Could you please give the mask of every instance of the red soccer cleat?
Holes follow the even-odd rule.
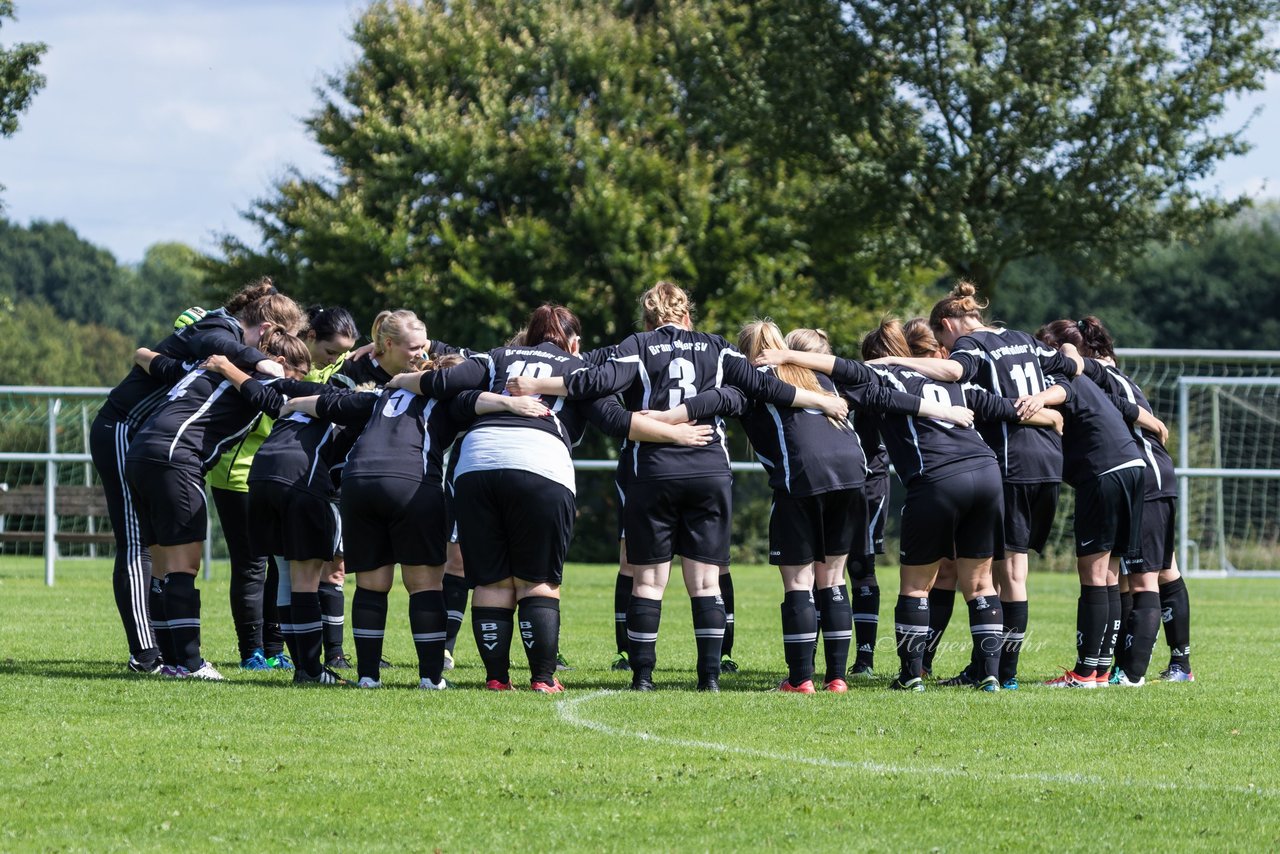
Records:
[[[511,682],[502,682],[495,679],[491,679],[486,682],[486,689],[492,691],[514,691],[515,689]]]
[[[827,692],[836,693],[846,693],[848,690],[847,682],[841,678],[835,678],[825,683],[824,688]]]
[[[565,691],[564,687],[557,679],[553,677],[551,684],[541,680],[533,680],[530,686],[531,690],[535,692],[547,694],[561,693]]]
[[[806,680],[798,685],[792,685],[788,680],[784,679],[778,686],[777,691],[784,693],[815,694],[815,688],[812,680]]]

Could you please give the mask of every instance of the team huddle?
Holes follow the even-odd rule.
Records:
[[[1188,594],[1172,558],[1176,485],[1164,429],[1137,385],[1115,367],[1111,336],[1097,319],[1052,322],[1033,335],[988,325],[970,284],[962,283],[924,319],[884,322],[861,341],[862,361],[839,358],[820,329],[781,330],[767,319],[744,325],[737,343],[693,328],[691,301],[679,286],[661,281],[641,297],[643,330],[605,348],[583,352],[580,321],[564,306],[542,305],[504,347],[474,352],[431,339],[413,311],[383,311],[374,323],[371,345],[356,352],[357,327],[344,308],[301,308],[264,280],[247,287],[216,311],[184,311],[172,336],[135,354],[136,365],[99,412],[89,436],[117,540],[114,586],[135,672],[211,680],[224,678],[200,653],[201,603],[195,580],[208,531],[204,489],[208,480],[233,562],[232,606],[244,669],[293,668],[295,684],[380,687],[389,593],[399,564],[422,689],[443,690],[470,593],[473,631],[488,690],[512,691],[511,644],[518,631],[534,692],[559,693],[560,588],[577,509],[573,452],[589,423],[621,442],[618,464],[620,566],[615,590],[616,670],[631,671],[633,690],[653,691],[663,594],[677,555],[692,604],[698,690],[718,691],[722,672],[733,670],[734,607],[730,555],[732,478],[724,423],[738,419],[770,479],[769,554],[782,576],[783,692],[848,691],[848,679],[872,679],[881,599],[874,568],[883,544],[890,462],[905,488],[894,635],[899,662],[891,689],[922,691],[959,592],[968,606],[972,639],[970,665],[943,683],[993,691],[1018,688],[1018,659],[1028,627],[1027,554],[1047,544],[1063,479],[1076,490],[1074,530],[1080,584],[1076,665],[1046,684],[1056,687],[1142,686],[1162,620],[1172,655],[1162,678],[1190,682]],[[345,573],[357,576],[350,612],[357,678],[342,646]],[[819,634],[825,672],[816,675]]]

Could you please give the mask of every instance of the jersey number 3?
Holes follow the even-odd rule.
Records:
[[[689,398],[695,396],[698,392],[695,382],[696,378],[695,365],[690,360],[683,358],[675,358],[669,363],[668,376],[675,381],[677,387],[668,391],[669,396],[668,409],[673,409]]]

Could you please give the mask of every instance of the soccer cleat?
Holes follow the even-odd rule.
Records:
[[[576,669],[569,664],[563,653],[557,652],[557,660],[556,671],[570,671]]]
[[[1063,673],[1058,677],[1046,681],[1043,684],[1048,687],[1055,688],[1076,688],[1093,689],[1098,686],[1093,676],[1086,677],[1077,675],[1074,671],[1064,669]]]
[[[510,681],[504,682],[495,679],[491,679],[487,681],[485,686],[487,690],[500,692],[509,691],[514,691],[515,689]]]
[[[434,682],[426,677],[421,677],[418,687],[421,690],[439,691],[446,690],[451,687],[443,677],[438,682]]]
[[[272,669],[287,671],[295,670],[295,666],[287,653],[282,651],[274,655],[265,659],[265,663]]]
[[[396,667],[384,658],[380,658],[379,663],[379,669],[391,669]]]
[[[899,674],[888,686],[892,690],[916,692],[919,693],[925,691],[925,686],[922,678],[918,677],[909,678],[903,683],[902,678]]]
[[[182,678],[190,673],[183,667],[177,665],[162,665],[159,671],[159,675],[170,678]]]
[[[785,679],[780,682],[775,690],[782,693],[815,694],[816,692],[812,679],[805,680],[798,685],[794,685],[790,683],[789,679]]]
[[[148,662],[140,661],[135,656],[130,656],[127,666],[128,672],[149,675],[160,675],[164,667],[163,660],[158,656]]]
[[[834,678],[824,683],[824,690],[831,693],[846,693],[848,690],[848,684],[843,678]]]
[[[1001,689],[999,678],[990,674],[974,684],[975,689],[984,692],[999,692]]]
[[[340,653],[325,662],[325,666],[334,670],[348,670],[354,668],[345,654]]]
[[[300,668],[294,671],[293,682],[294,686],[351,686],[351,682],[345,679],[328,667],[323,667],[320,673],[313,677]]]
[[[357,687],[363,689],[377,689],[382,687],[381,682],[370,677],[361,677],[357,683]]]
[[[610,668],[612,671],[627,672],[631,671],[628,653],[625,651],[621,651],[616,654]]]
[[[262,649],[258,648],[253,650],[249,656],[243,659],[240,665],[240,669],[248,671],[267,671],[272,669],[272,665],[268,663]]]
[[[737,662],[728,655],[723,655],[721,659],[720,668],[722,673],[737,673],[739,670],[739,666]]]
[[[1117,680],[1111,684],[1123,687],[1137,688],[1145,686],[1145,677],[1139,677],[1133,681],[1122,669],[1117,672]]]
[[[979,684],[977,680],[972,677],[966,668],[955,676],[951,678],[939,681],[938,684],[943,687],[975,687]]]
[[[718,693],[720,689],[717,676],[708,676],[704,677],[700,677],[697,684],[697,690],[703,692]]]
[[[1105,681],[1107,685],[1116,685],[1120,684],[1120,681],[1123,671],[1118,668],[1114,668],[1110,672]],[[1101,688],[1102,682],[1098,680]]]
[[[1195,678],[1193,674],[1190,670],[1184,669],[1180,664],[1171,664],[1167,669],[1160,674],[1160,680],[1170,682],[1194,682]]]
[[[848,675],[852,680],[861,681],[872,681],[875,677],[875,673],[871,666],[864,663],[855,662],[848,670]]]
[[[447,648],[444,652],[444,658],[443,671],[450,671],[454,669],[455,665],[452,653]]]
[[[1016,676],[1004,681],[1001,685],[1001,689],[1007,691],[1014,691],[1019,690],[1019,684]]]
[[[208,681],[225,681],[225,677],[208,661],[202,661],[201,665],[196,671],[184,671],[186,677]]]
[[[564,692],[565,688],[554,676],[550,684],[542,680],[532,680],[530,686],[531,690],[538,693],[551,694]]]
[[[647,692],[657,691],[656,685],[649,677],[634,676],[630,687],[632,691]]]

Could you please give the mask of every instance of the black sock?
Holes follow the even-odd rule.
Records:
[[[1110,670],[1120,638],[1121,626],[1120,620],[1121,604],[1119,585],[1107,585],[1108,606],[1107,615],[1107,628],[1100,654],[1096,672],[1100,675],[1106,674]]]
[[[1004,617],[1004,633],[1000,661],[999,676],[1002,684],[1016,677],[1020,654],[1025,639],[1028,623],[1028,604],[1027,600],[1006,602],[1002,600],[1001,604]]]
[[[1154,645],[1159,632],[1160,610],[1160,595],[1154,591],[1133,593],[1133,605],[1129,618],[1125,641],[1126,653],[1125,674],[1134,681],[1145,676],[1149,665]]]
[[[292,658],[297,659],[297,652],[293,635],[293,626],[291,598],[289,604],[277,604],[277,616],[283,644]],[[292,597],[292,591],[289,596]]]
[[[660,622],[662,606],[661,600],[644,599],[633,595],[630,600],[626,620],[630,663],[633,671],[633,682],[642,679],[651,679],[656,662],[656,644]]]
[[[614,601],[614,623],[617,652],[624,653],[628,652],[627,629],[627,616],[633,583],[633,578],[622,575],[620,571],[615,580]]]
[[[880,589],[874,582],[875,578],[871,576],[854,581],[851,591],[851,616],[857,649],[855,663],[869,668],[874,666],[874,655],[878,631],[878,616],[881,602]]]
[[[1108,589],[1105,585],[1082,585],[1077,614],[1077,640],[1078,654],[1074,672],[1077,676],[1092,677],[1097,673],[1102,655],[1102,650],[1110,630]]]
[[[343,585],[326,582],[320,582],[318,590],[319,601],[322,613],[324,657],[326,661],[332,660],[343,654],[345,599]]]
[[[380,669],[388,607],[388,593],[358,587],[353,595],[352,616],[352,631],[357,657],[357,673],[359,678],[369,678],[380,682]]]
[[[900,681],[904,683],[909,679],[921,677],[922,659],[928,636],[930,605],[928,597],[912,597],[899,595],[895,609],[895,637],[900,663]]]
[[[824,649],[825,683],[837,678],[844,678],[848,660],[849,649],[852,638],[853,617],[848,590],[841,585],[836,587],[827,588],[817,591],[817,599],[821,613],[820,622]]]
[[[1112,662],[1112,670],[1119,668],[1128,672],[1127,659],[1129,648],[1127,641],[1127,633],[1130,620],[1130,616],[1133,606],[1133,592],[1123,590],[1120,594],[1120,614],[1119,619],[1120,627],[1120,638],[1126,642],[1118,643]]]
[[[322,618],[320,597],[317,593],[294,590],[291,595],[290,611],[295,621],[292,625],[291,644],[295,666],[300,670],[313,677],[318,676],[321,672]]]
[[[531,681],[554,685],[556,668],[560,627],[560,600],[552,597],[528,597],[518,602],[520,633],[531,675]]]
[[[727,621],[725,607],[720,596],[691,597],[694,633],[697,649],[697,674],[700,682],[707,678],[718,678],[720,674],[720,666]]]
[[[989,596],[980,595],[967,602],[973,648],[972,659],[975,669],[971,675],[980,680],[987,677],[999,677],[999,668],[1005,628],[1003,611],[1000,600],[994,594]]]
[[[1166,641],[1170,649],[1170,663],[1178,665],[1190,673],[1189,612],[1189,601],[1187,589],[1183,577],[1159,586],[1161,602],[1161,615]]]
[[[443,592],[439,590],[426,590],[411,594],[409,598],[409,620],[418,661],[419,677],[429,679],[436,684],[442,679],[447,619]]]
[[[279,654],[285,647],[278,602],[280,571],[274,557],[268,557],[267,562],[268,569],[263,594],[263,621],[262,636],[264,657],[270,658]]]
[[[486,680],[497,681],[505,684],[510,682],[510,646],[514,630],[515,609],[472,606],[472,625],[478,651],[486,670]]]
[[[162,658],[166,664],[174,665],[178,664],[176,651],[174,648],[165,605],[163,580],[153,577],[150,581],[148,609],[151,626],[154,635]]]
[[[922,662],[923,668],[931,672],[938,647],[953,614],[956,591],[952,589],[935,588],[929,592],[929,609],[930,615],[928,636]]]
[[[817,626],[814,598],[810,591],[791,591],[785,593],[781,608],[781,621],[785,660],[788,666],[788,680],[794,688],[813,677],[813,650],[816,642]]]
[[[731,574],[727,572],[719,576],[719,583],[721,591],[721,598],[725,615],[725,628],[721,651],[721,655],[731,657],[733,648],[735,631],[735,598],[733,580]]]
[[[465,617],[468,595],[468,586],[464,577],[454,575],[446,573],[443,578],[443,592],[447,617],[446,640],[446,649],[452,654],[456,645],[456,641]]]
[[[175,657],[172,663],[184,667],[193,673],[202,666],[200,646],[200,598],[195,586],[195,576],[187,573],[174,572],[166,575],[164,582],[164,600]]]

